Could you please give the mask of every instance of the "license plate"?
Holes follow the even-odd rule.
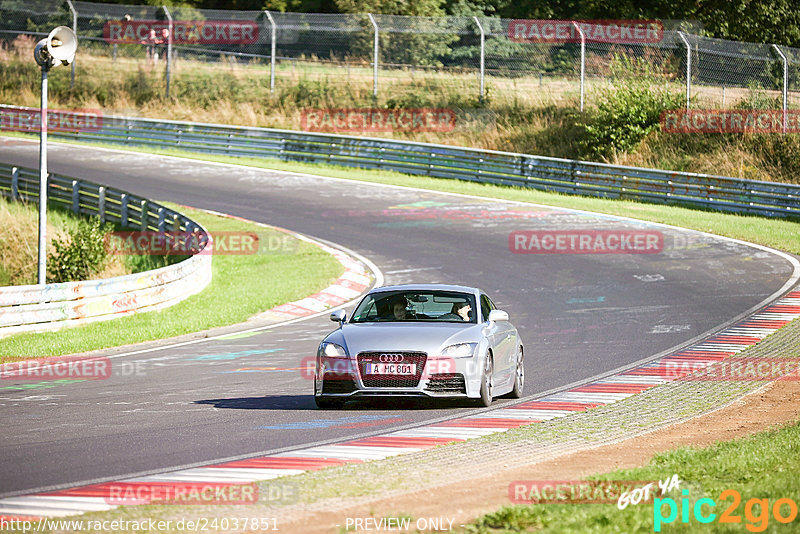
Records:
[[[415,375],[416,364],[392,363],[366,363],[366,374],[377,375]]]

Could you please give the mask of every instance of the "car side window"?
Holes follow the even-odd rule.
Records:
[[[482,316],[484,322],[488,320],[489,312],[495,308],[493,304],[489,298],[485,294],[481,294],[480,299]]]

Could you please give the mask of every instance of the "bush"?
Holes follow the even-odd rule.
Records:
[[[617,152],[634,150],[649,133],[659,128],[660,118],[664,111],[683,107],[685,103],[684,96],[661,89],[653,89],[647,81],[628,81],[626,86],[616,89],[609,89],[600,94],[597,110],[590,113],[582,123],[585,131],[583,138],[579,141],[582,156],[594,159],[604,159]]]
[[[745,98],[736,103],[734,109],[751,110],[778,110],[782,109],[782,99],[780,96],[772,97],[755,84],[748,85],[748,92]]]
[[[107,252],[104,245],[104,235],[111,230],[111,225],[101,223],[99,219],[86,220],[82,218],[75,229],[70,232],[68,240],[55,239],[53,243],[54,253],[48,254],[48,282],[55,283],[85,280],[91,279],[100,269],[107,257]]]

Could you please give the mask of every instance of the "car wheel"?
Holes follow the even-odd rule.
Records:
[[[515,378],[513,388],[509,395],[512,398],[520,398],[523,396],[524,380],[524,372],[523,349],[520,345],[515,372]]]
[[[345,405],[346,399],[317,396],[315,396],[315,403],[318,408],[326,410],[331,409],[340,409]]]
[[[491,352],[487,355],[481,382],[480,397],[477,402],[479,406],[488,407],[491,405],[493,399],[492,395],[493,383],[493,365]]]

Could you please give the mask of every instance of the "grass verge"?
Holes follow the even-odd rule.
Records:
[[[663,480],[677,473],[682,481],[691,481],[680,489],[689,491],[687,496],[675,490],[664,496],[664,500],[673,499],[678,513],[673,522],[659,521],[658,531],[680,533],[697,532],[789,532],[798,529],[797,517],[788,525],[778,521],[774,515],[776,500],[790,498],[796,505],[800,486],[800,421],[787,426],[703,448],[685,447],[657,455],[644,467],[618,471],[591,478],[595,480]],[[644,503],[619,510],[616,504],[542,504],[509,506],[483,516],[462,531],[475,534],[531,532],[558,533],[654,532],[656,517],[669,517],[669,504],[662,503],[656,508],[657,501],[649,504]],[[694,514],[695,504],[702,498],[712,499],[717,505],[712,509],[707,503],[701,507],[703,515],[715,514],[715,519],[706,525],[699,522]],[[791,516],[790,505],[784,502],[777,507],[782,518]],[[721,515],[728,508],[737,523],[720,523]],[[735,495],[721,495],[726,489],[738,492],[742,502],[735,502]],[[687,508],[684,498],[688,498],[688,520],[683,521],[682,510]]]
[[[283,303],[299,299],[326,287],[344,271],[339,261],[319,248],[291,237],[279,251],[249,255],[219,255],[214,257],[212,281],[205,290],[169,308],[115,319],[113,323],[103,322],[36,335],[22,334],[0,339],[0,354],[5,362],[29,358],[69,354],[170,337],[241,322],[258,313]],[[271,234],[283,238],[286,233],[250,223],[222,217],[164,202],[163,204],[178,210],[205,226],[210,232],[256,232],[265,243]]]
[[[368,63],[338,66],[310,61],[280,61],[277,66],[275,90],[271,92],[265,64],[246,62],[202,62],[183,55],[171,65],[170,98],[165,97],[166,82],[163,62],[155,66],[146,63],[139,45],[120,45],[120,56],[115,60],[91,45],[83,42],[73,87],[69,69],[54,69],[49,78],[50,109],[94,109],[107,114],[303,130],[303,118],[310,110],[379,108],[384,110],[449,109],[456,115],[452,127],[396,128],[379,136],[577,159],[591,159],[629,165],[797,183],[800,176],[800,135],[737,133],[676,133],[661,130],[660,111],[683,108],[684,91],[677,79],[663,77],[650,60],[635,55],[623,58],[621,49],[593,60],[606,65],[607,77],[586,79],[586,109],[580,113],[578,73],[567,70],[540,78],[537,71],[508,78],[497,72],[486,77],[486,97],[480,100],[476,72],[382,69],[379,95],[374,97],[372,73]],[[38,107],[40,74],[35,64],[29,61],[36,40],[22,36],[0,49],[0,102]],[[719,87],[697,85],[692,101],[692,109],[781,109],[778,91],[728,87],[724,93]],[[127,57],[125,50],[136,50],[137,57]],[[373,136],[368,126],[360,133]]]
[[[11,202],[0,196],[0,286],[36,284],[37,271],[38,241],[38,206],[22,202]],[[53,240],[64,236],[77,226],[78,218],[59,210],[48,211],[47,237],[48,251],[52,251]]]

